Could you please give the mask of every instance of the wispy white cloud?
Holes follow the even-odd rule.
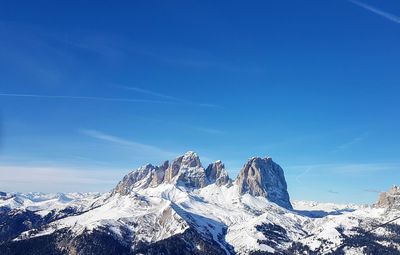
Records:
[[[180,101],[162,100],[139,99],[123,98],[104,97],[86,96],[78,96],[56,95],[30,94],[12,93],[0,93],[0,97],[11,97],[32,98],[36,98],[59,99],[68,99],[77,100],[100,101],[118,102],[133,103],[138,103],[161,104],[169,104],[174,105],[182,104],[202,107],[219,108],[221,107],[215,104],[201,103],[196,103]]]
[[[333,194],[339,194],[339,192],[333,190],[329,190],[326,192]]]
[[[176,97],[164,94],[151,90],[141,88],[132,86],[117,86],[125,90],[129,90],[148,95],[160,98],[162,98],[165,100],[170,100],[167,102],[173,102],[177,104],[192,105],[203,107],[214,108],[220,108],[221,106],[215,104],[209,103],[203,103],[199,102],[199,103],[191,101]]]
[[[222,130],[212,128],[200,127],[193,127],[195,130],[206,133],[213,134],[225,134],[226,132]]]
[[[145,89],[132,86],[119,86],[120,88],[133,91],[144,94],[148,95],[162,98],[174,101],[181,102],[185,102],[185,100],[179,99],[179,98],[164,94],[160,93],[150,90]]]
[[[179,155],[178,153],[162,149],[158,147],[129,140],[116,136],[105,133],[97,130],[87,129],[83,129],[79,131],[85,135],[94,138],[98,140],[104,141],[119,145],[126,146],[130,149],[142,154],[155,155],[162,157],[166,159]]]
[[[380,16],[396,23],[400,24],[400,17],[390,13],[388,13],[377,8],[364,3],[356,0],[347,0],[350,2],[358,6],[367,10]]]
[[[360,135],[356,137],[355,137],[349,141],[341,144],[336,147],[333,151],[333,152],[337,152],[345,150],[352,146],[357,144],[363,141],[364,141],[367,136],[367,133],[365,133]]]
[[[168,65],[173,65],[190,68],[203,69],[212,69],[229,72],[259,73],[265,72],[265,68],[254,63],[237,63],[217,55],[213,54],[209,51],[197,48],[197,49],[181,46],[178,50],[174,49],[173,45],[163,45],[163,49],[150,48],[146,45],[140,45],[131,41],[125,44],[125,48],[128,52],[132,52],[155,60]],[[130,45],[136,44],[133,48]]]
[[[105,101],[123,102],[140,103],[147,103],[168,104],[175,104],[175,102],[167,101],[152,100],[142,99],[119,98],[100,97],[86,96],[76,96],[56,95],[52,95],[34,94],[30,94],[8,93],[0,93],[0,96],[5,97],[18,97],[35,98],[39,98],[60,99],[69,99],[84,100]]]
[[[400,169],[400,163],[339,163],[335,163],[331,164],[328,163],[324,164],[319,164],[301,165],[289,166],[285,168],[295,171],[302,171],[307,173],[314,172],[322,173],[343,174],[351,174],[370,173],[386,171],[394,171]],[[304,174],[300,174],[300,176],[304,176]]]
[[[365,192],[376,193],[381,193],[382,191],[374,189],[364,189]]]
[[[317,133],[303,134],[297,134],[294,136],[287,136],[283,139],[281,139],[277,141],[268,143],[267,146],[263,146],[261,149],[265,150],[269,150],[277,148],[284,148],[297,147],[303,145],[307,145],[311,143],[317,143],[323,141],[327,138],[325,137],[330,137],[333,135],[335,135],[335,131],[329,130],[331,131]]]
[[[347,164],[332,166],[331,171],[338,173],[356,173],[354,174],[361,173],[369,173],[387,171],[392,171],[398,169],[400,165],[399,164],[383,163],[363,163],[359,164]]]
[[[151,158],[155,159],[156,158],[163,161],[169,159],[173,159],[184,153],[185,151],[175,152],[177,151],[168,150],[153,145],[145,144],[123,138],[113,135],[108,134],[97,130],[87,129],[83,129],[79,131],[85,135],[94,138],[98,140],[103,141],[122,146],[126,146],[126,148],[132,151],[137,154],[141,155],[145,158]],[[202,162],[207,164],[215,161],[216,160],[202,154],[199,155]],[[190,150],[197,151],[196,148],[190,148],[185,150],[190,152]]]
[[[112,169],[95,170],[93,169],[56,166],[42,165],[35,166],[13,165],[0,165],[0,188],[7,191],[18,191],[22,192],[37,191],[47,192],[80,191],[107,191],[113,187],[124,174],[120,171]]]
[[[312,169],[312,167],[308,167],[306,168],[305,169],[305,170],[301,172],[301,173],[296,176],[296,181],[299,183],[301,183],[301,178],[307,175]]]

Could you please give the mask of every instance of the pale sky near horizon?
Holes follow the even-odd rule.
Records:
[[[13,191],[71,192],[76,191],[108,191],[128,172],[147,163],[160,164],[190,150],[197,151],[204,165],[220,158],[225,164],[234,179],[243,165],[251,156],[270,156],[284,169],[291,199],[339,202],[372,203],[377,199],[378,193],[400,183],[400,74],[399,70],[400,48],[400,1],[287,1],[255,1],[245,4],[241,1],[129,1],[117,4],[86,1],[10,1],[3,3],[0,12],[0,190]]]

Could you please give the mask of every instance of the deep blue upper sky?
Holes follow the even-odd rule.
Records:
[[[0,5],[0,106],[1,120],[0,189],[12,191],[102,191],[110,189],[126,172],[148,162],[157,164],[190,150],[197,151],[205,165],[216,159],[224,160],[232,178],[236,176],[241,167],[249,157],[269,155],[284,168],[291,196],[295,199],[362,203],[375,201],[378,191],[385,190],[400,180],[400,99],[400,4],[399,0],[358,2],[352,1],[186,1],[129,1],[116,3],[96,1],[7,1]]]

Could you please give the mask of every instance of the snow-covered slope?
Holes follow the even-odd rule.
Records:
[[[71,210],[82,211],[89,208],[92,202],[101,196],[101,193],[63,193],[49,194],[43,193],[34,192],[30,193],[4,193],[4,195],[0,197],[0,207],[7,208],[15,210],[27,210],[35,213],[42,216],[45,216],[52,212],[55,213],[63,210],[67,208]]]
[[[0,196],[1,219],[0,232],[17,220],[24,219],[27,224],[17,224],[18,231],[7,232],[0,238],[0,252],[24,250],[29,255],[29,248],[40,246],[40,252],[50,254],[213,254],[327,254],[334,251],[350,254],[368,254],[372,252],[400,253],[399,246],[400,227],[394,222],[371,232],[372,227],[400,215],[399,210],[369,206],[345,205],[300,201],[289,201],[282,169],[269,158],[252,158],[246,163],[237,180],[230,179],[221,161],[217,161],[204,169],[199,158],[194,152],[189,152],[173,160],[171,164],[167,161],[160,166],[147,165],[129,173],[111,192],[103,194],[4,194]]]

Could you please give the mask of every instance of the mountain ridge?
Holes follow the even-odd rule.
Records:
[[[261,196],[265,197],[270,201],[289,209],[292,208],[283,171],[281,167],[273,161],[271,157],[262,158],[258,157],[252,157],[246,162],[235,180],[230,179],[229,175],[222,161],[218,160],[210,164],[205,169],[202,165],[199,156],[194,151],[189,151],[184,154],[176,158],[169,165],[169,161],[165,161],[161,166],[154,166],[150,164],[145,165],[133,171],[126,175],[113,191],[113,193],[119,192],[126,195],[133,187],[145,188],[154,187],[163,183],[170,183],[188,188],[198,189],[214,183],[218,185],[225,185],[229,183],[236,183],[239,187],[239,193],[242,194],[248,193],[255,196]]]
[[[400,226],[395,223],[386,224],[377,233],[369,233],[370,226],[382,224],[389,219],[400,215],[400,211],[396,207],[340,205],[290,201],[283,169],[270,158],[253,157],[246,162],[235,180],[231,180],[222,161],[217,161],[204,168],[197,154],[193,152],[188,152],[170,161],[166,161],[159,166],[148,164],[128,173],[110,192],[105,193],[40,195],[4,194],[0,195],[0,254],[75,254],[83,255],[92,254],[286,254],[324,254],[332,252],[336,254],[397,254],[400,250]]]

